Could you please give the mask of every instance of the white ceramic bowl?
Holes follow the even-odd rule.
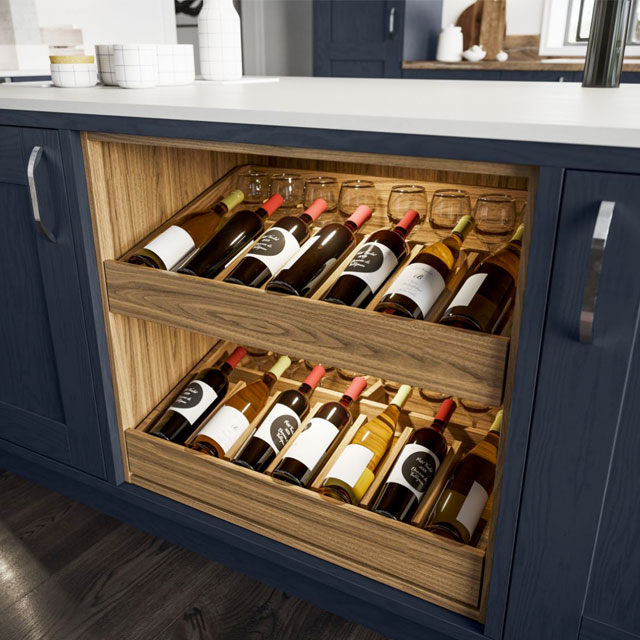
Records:
[[[148,88],[158,86],[157,45],[135,44],[113,44],[113,60],[117,84],[124,88]]]
[[[59,64],[51,63],[51,73],[53,84],[58,87],[69,88],[91,87],[97,85],[97,70],[95,64]]]
[[[195,79],[195,70],[193,45],[189,44],[180,44],[178,45],[157,45],[158,79],[158,84],[162,86],[183,85],[192,83]]]
[[[118,85],[116,78],[114,60],[113,45],[95,45],[99,80],[105,85],[116,86]]]

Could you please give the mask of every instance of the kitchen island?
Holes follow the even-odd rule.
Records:
[[[0,87],[0,191],[9,215],[3,248],[4,294],[15,311],[2,319],[4,395],[0,397],[0,465],[396,638],[449,638],[632,637],[640,632],[638,611],[606,596],[613,586],[629,597],[636,591],[640,560],[633,544],[640,530],[635,504],[640,476],[631,454],[638,446],[635,387],[640,373],[636,341],[640,283],[631,266],[640,238],[637,203],[640,199],[640,88],[586,89],[571,84],[285,78],[278,81],[218,84],[130,91],[107,87],[74,90],[29,86]],[[336,307],[317,298],[299,299],[127,264],[131,251],[178,216],[208,205],[233,186],[238,170],[247,166],[374,180],[379,194],[371,229],[386,227],[385,196],[394,182],[417,182],[427,189],[458,186],[477,196],[488,191],[509,192],[522,206],[526,230],[513,322],[501,335],[481,334],[424,321],[379,316],[374,311]],[[377,381],[358,409],[362,420],[377,414],[388,400],[383,381],[392,380],[462,398],[494,409],[504,404],[507,424],[499,453],[497,487],[483,533],[471,546],[442,540],[416,526],[388,521],[360,507],[333,504],[315,494],[153,438],[145,431],[194,371],[213,363],[231,344],[239,344],[364,373]],[[450,447],[467,450],[487,432],[487,419],[468,411],[452,431]],[[407,428],[420,428],[431,419],[419,398],[409,409]],[[433,242],[432,231],[423,224],[414,242]],[[253,380],[257,371],[245,366],[235,383]],[[482,257],[482,242],[472,238],[468,249]]]

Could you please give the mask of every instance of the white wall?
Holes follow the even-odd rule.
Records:
[[[507,29],[507,34],[512,35],[524,35],[539,34],[541,29],[541,23],[544,0],[507,0],[506,7]],[[444,0],[443,5],[442,27],[456,22],[459,16],[465,8],[471,5],[476,0]]]
[[[82,29],[85,51],[89,54],[94,44],[109,43],[176,43],[175,9],[173,0],[36,0],[39,27],[53,27],[71,25]]]

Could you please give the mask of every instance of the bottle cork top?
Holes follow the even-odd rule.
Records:
[[[371,217],[372,213],[371,208],[366,205],[360,205],[355,211],[348,219],[347,222],[351,222],[357,227],[355,228],[359,228]]]
[[[327,209],[327,203],[323,198],[318,198],[303,212],[311,217],[314,223],[320,215]]]
[[[320,365],[316,365],[307,376],[302,383],[307,385],[313,389],[317,386],[320,381],[325,374],[325,368]]]
[[[503,410],[499,410],[496,415],[493,423],[490,428],[490,432],[495,432],[499,434],[500,433],[503,421]]]
[[[446,425],[455,411],[457,407],[456,403],[453,399],[449,398],[444,400],[434,419],[439,421]]]
[[[228,357],[225,362],[233,368],[235,368],[238,364],[244,357],[246,354],[246,349],[243,347],[237,347]]]
[[[420,223],[420,217],[418,212],[414,210],[408,210],[396,226],[396,230],[399,227],[405,230],[405,234],[408,235],[415,226]]]
[[[264,203],[259,207],[267,212],[267,216],[271,216],[283,203],[283,197],[279,194],[274,194]]]
[[[401,385],[393,398],[390,403],[402,408],[407,399],[411,393],[412,387],[407,384]]]
[[[291,359],[287,356],[281,356],[271,368],[270,368],[269,372],[276,376],[277,379],[282,375],[291,364]]]
[[[244,200],[244,194],[241,190],[237,189],[230,192],[227,196],[222,199],[222,203],[226,205],[228,210],[230,211],[238,205]]]
[[[463,239],[465,239],[474,226],[475,222],[471,215],[466,215],[461,217],[456,225],[452,231],[452,233],[456,233],[462,236]]]
[[[349,397],[355,401],[359,396],[365,388],[367,384],[366,380],[362,377],[354,377],[349,386],[343,395],[345,395]]]

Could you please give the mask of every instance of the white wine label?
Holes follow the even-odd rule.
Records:
[[[244,415],[238,410],[230,406],[222,406],[205,424],[198,433],[198,435],[205,435],[216,442],[222,448],[225,453],[232,447],[248,427],[250,423]]]
[[[423,263],[414,263],[407,266],[401,273],[385,294],[385,299],[392,294],[400,294],[409,298],[417,304],[424,318],[445,288],[445,282],[442,276],[435,268]]]
[[[299,427],[300,423],[300,418],[291,408],[277,402],[271,409],[257,430],[254,436],[266,442],[276,453],[280,451]]]
[[[338,434],[339,431],[337,427],[324,418],[317,417],[310,420],[303,432],[302,431],[284,457],[285,459],[292,458],[306,466],[309,470],[313,470],[333,441]]]
[[[441,464],[435,454],[427,448],[417,444],[410,443],[404,446],[385,483],[396,483],[411,490],[418,499],[422,498]]]
[[[157,255],[162,260],[165,265],[167,270],[173,269],[189,253],[196,247],[195,243],[187,231],[176,225],[172,225],[156,237],[144,247]]]
[[[272,275],[276,274],[289,260],[299,250],[300,246],[298,242],[291,232],[281,228],[273,227],[265,232],[247,254],[259,260],[265,265]]]
[[[379,289],[397,265],[398,261],[394,253],[387,247],[375,241],[373,242],[367,242],[361,247],[345,269],[343,273],[355,276],[362,280],[370,289],[374,293]]]
[[[356,484],[374,455],[372,451],[360,444],[349,444],[342,453],[328,472],[326,477],[340,480],[353,488]]]
[[[288,261],[282,266],[281,270],[285,270],[291,268],[297,261],[300,258],[309,250],[310,250],[315,243],[320,239],[319,233],[317,233],[302,246],[300,250],[294,253]]]
[[[479,273],[471,276],[466,280],[450,304],[445,312],[445,314],[454,307],[459,306],[467,306],[477,292],[484,281],[488,274],[484,273]]]
[[[474,481],[474,482],[455,519],[462,524],[468,531],[472,536],[489,497],[487,492],[482,485]]]
[[[170,408],[173,411],[180,414],[186,418],[192,426],[218,397],[216,392],[207,384],[199,380],[194,380],[187,385],[183,390]]]

